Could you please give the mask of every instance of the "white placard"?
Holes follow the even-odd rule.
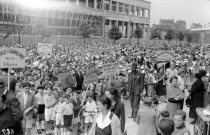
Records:
[[[38,50],[37,48],[38,53],[43,54],[41,55],[45,55],[48,56],[46,55],[52,54],[52,47],[53,49],[52,44],[42,43],[38,43]]]
[[[174,59],[174,55],[172,51],[160,51],[158,52],[157,61],[170,61]]]
[[[103,77],[114,75],[119,74],[119,62],[114,62],[116,63],[112,63],[104,64],[103,67]]]
[[[0,68],[24,68],[25,66],[25,65],[26,49],[22,48],[0,48]]]

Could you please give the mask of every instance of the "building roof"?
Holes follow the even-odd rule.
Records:
[[[167,25],[155,25],[155,29],[167,31],[169,30],[173,30],[173,28],[171,26]]]

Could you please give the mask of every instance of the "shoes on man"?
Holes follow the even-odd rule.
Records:
[[[194,124],[192,125],[196,124],[196,120],[192,120],[194,121],[190,122],[190,124]]]

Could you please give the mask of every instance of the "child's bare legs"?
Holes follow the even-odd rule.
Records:
[[[73,135],[77,135],[78,129],[78,125],[77,124],[79,123],[74,123],[73,126]]]
[[[88,123],[83,124],[85,125],[85,135],[87,134],[88,127]]]

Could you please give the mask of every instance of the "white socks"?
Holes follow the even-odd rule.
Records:
[[[40,128],[40,124],[41,123],[37,122],[36,123],[37,130],[41,129]]]
[[[45,129],[45,121],[41,121],[42,130],[43,129]]]
[[[58,128],[55,127],[55,135],[58,135]]]

